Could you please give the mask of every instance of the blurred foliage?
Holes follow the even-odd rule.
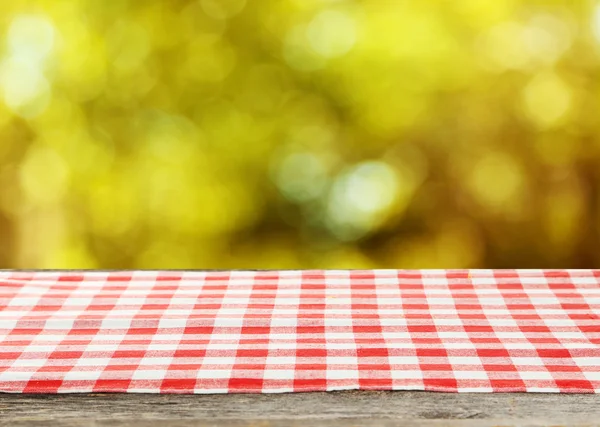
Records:
[[[103,0],[10,0],[0,4],[0,268],[297,268],[600,267],[600,4],[590,0],[361,0]]]

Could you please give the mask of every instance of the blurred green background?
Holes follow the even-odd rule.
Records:
[[[301,268],[600,267],[600,4],[590,0],[171,0],[13,0],[0,2],[0,268]]]

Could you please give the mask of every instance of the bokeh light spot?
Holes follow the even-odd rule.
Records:
[[[307,33],[305,25],[299,25],[289,30],[284,41],[283,52],[283,56],[288,65],[295,69],[306,72],[313,71],[323,68],[326,62],[322,57],[309,48],[306,33]]]
[[[35,63],[38,63],[46,58],[53,50],[55,37],[55,32],[53,24],[45,17],[40,15],[17,15],[12,21],[8,31],[7,40],[10,54],[23,60]]]
[[[311,48],[320,55],[327,58],[333,58],[341,56],[347,53],[353,47],[356,42],[356,25],[354,20],[346,13],[329,9],[318,14],[310,23],[307,28],[307,37]]]
[[[562,79],[553,73],[540,73],[534,77],[526,87],[523,94],[523,99],[525,110],[529,118],[537,125],[542,128],[549,127],[556,124],[568,111],[571,105],[571,92],[569,88]]]
[[[503,22],[493,27],[483,36],[478,41],[480,48],[479,54],[484,65],[502,71],[506,69],[525,69],[529,64],[529,54],[523,41],[522,36],[524,29],[523,25],[517,22],[510,21],[508,22]]]
[[[592,31],[598,43],[600,43],[600,2],[598,2],[594,8],[592,14]]]
[[[274,167],[274,179],[281,192],[289,199],[296,202],[303,202],[314,199],[320,196],[324,190],[327,183],[327,178],[326,167],[321,159],[317,156],[311,153],[296,152],[286,156]]]
[[[531,19],[529,23],[523,30],[522,38],[531,56],[540,60],[541,62],[549,64],[556,62],[565,51],[571,46],[572,40],[572,35],[568,26],[564,21],[550,14],[540,14]]]
[[[20,177],[21,185],[29,201],[33,203],[43,205],[59,201],[65,193],[69,184],[69,169],[63,158],[54,150],[48,147],[37,145],[33,145],[29,150],[20,171]]]
[[[51,92],[49,84],[46,78],[38,65],[16,58],[11,58],[3,63],[0,70],[0,80],[4,94],[4,101],[9,108],[15,113],[26,118],[32,118],[43,112],[49,102]]]
[[[492,211],[501,211],[504,206],[508,206],[513,202],[517,200],[522,200],[522,196],[524,189],[524,182],[523,171],[510,155],[502,152],[492,152],[485,155],[474,163],[471,173],[468,179],[468,186],[474,198],[481,204]]]
[[[350,240],[358,238],[368,232],[382,219],[382,215],[390,208],[396,199],[398,191],[397,174],[390,165],[381,161],[368,161],[357,165],[340,174],[336,180],[331,191],[328,207],[329,224],[334,234],[344,240]]]

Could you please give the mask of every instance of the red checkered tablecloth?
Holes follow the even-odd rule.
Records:
[[[108,392],[185,393],[283,392],[360,389],[367,390],[423,390],[453,392],[600,392],[600,270],[386,270],[348,271],[74,272],[26,272],[0,271],[0,391],[22,393]]]

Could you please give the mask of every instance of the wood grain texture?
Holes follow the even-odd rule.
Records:
[[[184,427],[193,426],[260,427],[307,426],[324,427],[372,425],[383,426],[489,426],[600,425],[600,396],[569,394],[462,394],[419,392],[364,392],[301,393],[288,394],[178,395],[114,394],[30,395],[0,394],[0,426],[58,426],[73,427],[88,426],[149,427],[170,426]]]

